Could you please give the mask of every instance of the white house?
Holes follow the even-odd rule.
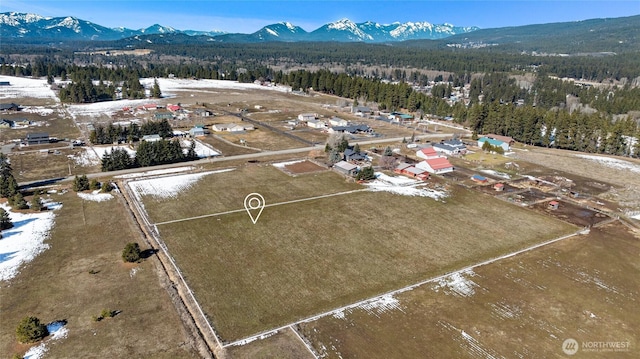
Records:
[[[348,121],[340,118],[338,117],[331,117],[333,118],[329,119],[329,124],[332,126],[339,126],[344,127],[348,126]]]
[[[441,174],[445,173],[452,172],[454,169],[453,165],[444,157],[437,158],[427,159],[415,165],[416,168],[422,169],[430,173],[437,174]]]
[[[304,113],[298,115],[298,120],[302,122],[306,122],[311,120],[315,120],[317,117],[318,116],[314,113]]]
[[[428,159],[441,157],[432,146],[428,147],[422,148],[417,151],[416,152],[416,156],[423,159]]]
[[[322,121],[317,120],[313,119],[315,120],[308,120],[307,122],[307,126],[311,128],[321,129],[326,128],[326,124]]]

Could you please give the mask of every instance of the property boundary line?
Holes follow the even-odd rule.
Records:
[[[368,188],[353,190],[318,196],[294,200],[269,204],[265,204],[265,208],[278,206],[320,199],[344,195],[360,192],[369,191]],[[228,214],[237,213],[246,211],[246,209],[236,209],[238,210],[233,210],[203,215],[191,217],[168,221],[154,223],[153,226],[156,226],[194,220],[211,217],[220,216]]]

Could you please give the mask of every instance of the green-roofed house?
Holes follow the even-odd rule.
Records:
[[[478,139],[478,147],[482,148],[484,142],[489,142],[490,145],[498,147],[502,147],[505,152],[509,151],[510,149],[509,144],[505,142],[498,140],[486,137],[483,137]]]

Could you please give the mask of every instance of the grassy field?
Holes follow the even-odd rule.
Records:
[[[116,199],[100,203],[81,200],[73,191],[62,195],[52,195],[54,200],[63,202],[63,207],[57,211],[54,228],[48,241],[50,248],[20,270],[20,274],[8,283],[3,283],[0,292],[0,351],[3,357],[9,357],[15,353],[23,354],[29,347],[16,343],[15,332],[16,325],[24,316],[35,315],[45,323],[57,320],[67,320],[68,338],[57,340],[49,346],[47,357],[56,358],[88,357],[105,358],[138,358],[142,357],[165,358],[198,358],[196,351],[191,349],[189,339],[168,294],[159,281],[153,258],[134,265],[124,264],[121,258],[122,249],[127,242],[138,241],[144,250],[140,235],[132,229],[122,203]],[[98,316],[103,309],[121,311],[117,316],[96,323],[91,317]],[[107,228],[119,228],[114,231]]]
[[[47,154],[31,151],[27,152],[21,151],[14,151],[9,155],[16,180],[20,182],[25,181],[30,181],[68,176],[71,167],[71,175],[80,175],[92,172],[99,172],[99,166],[83,167],[76,164],[66,156],[80,156],[85,150],[81,148],[68,148],[58,150],[59,153],[45,153]]]
[[[269,359],[273,358],[286,359],[313,359],[314,357],[296,335],[289,329],[263,339],[255,341],[241,346],[231,346],[227,348],[228,357],[235,359]]]
[[[454,189],[453,196],[445,203],[423,198],[406,197],[385,193],[365,192],[267,208],[256,225],[252,225],[246,212],[158,226],[160,232],[200,302],[224,340],[233,340],[410,284],[473,263],[572,231],[575,227],[472,191]],[[331,190],[338,193],[327,177],[336,175],[328,172],[291,178],[274,168],[252,168],[225,173],[231,178],[223,180],[217,174],[202,180],[177,200],[144,201],[154,221],[179,218],[239,208],[245,195],[253,191],[262,193],[268,204],[271,197],[281,200],[309,197]]]
[[[637,259],[640,254],[640,241],[619,224],[592,230],[589,235],[576,237],[475,269],[473,275],[465,275],[475,292],[468,296],[461,296],[434,285],[427,285],[396,296],[399,310],[382,311],[357,309],[345,313],[344,318],[326,317],[311,323],[302,324],[301,328],[307,339],[312,341],[314,349],[325,358],[415,358],[422,357],[445,358],[510,357],[541,358],[565,358],[561,345],[565,339],[574,338],[581,347],[583,342],[615,341],[629,342],[629,350],[621,352],[591,352],[579,351],[575,357],[596,358],[604,357],[623,358],[637,358],[640,353],[640,315],[636,303],[640,293],[640,265]]]

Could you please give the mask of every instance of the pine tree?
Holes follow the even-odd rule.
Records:
[[[0,197],[6,198],[10,198],[14,196],[18,191],[18,185],[12,173],[12,168],[9,162],[8,158],[4,153],[0,153]]]
[[[42,200],[38,194],[34,194],[30,202],[30,207],[32,211],[40,212],[43,208]]]
[[[3,230],[11,228],[14,226],[10,218],[9,214],[4,208],[0,208],[0,230]]]
[[[161,98],[162,96],[161,90],[157,79],[154,79],[154,84],[151,92],[151,96],[155,98]]]
[[[17,192],[10,200],[11,207],[17,210],[19,210],[28,209],[29,207],[22,194],[23,193]]]

